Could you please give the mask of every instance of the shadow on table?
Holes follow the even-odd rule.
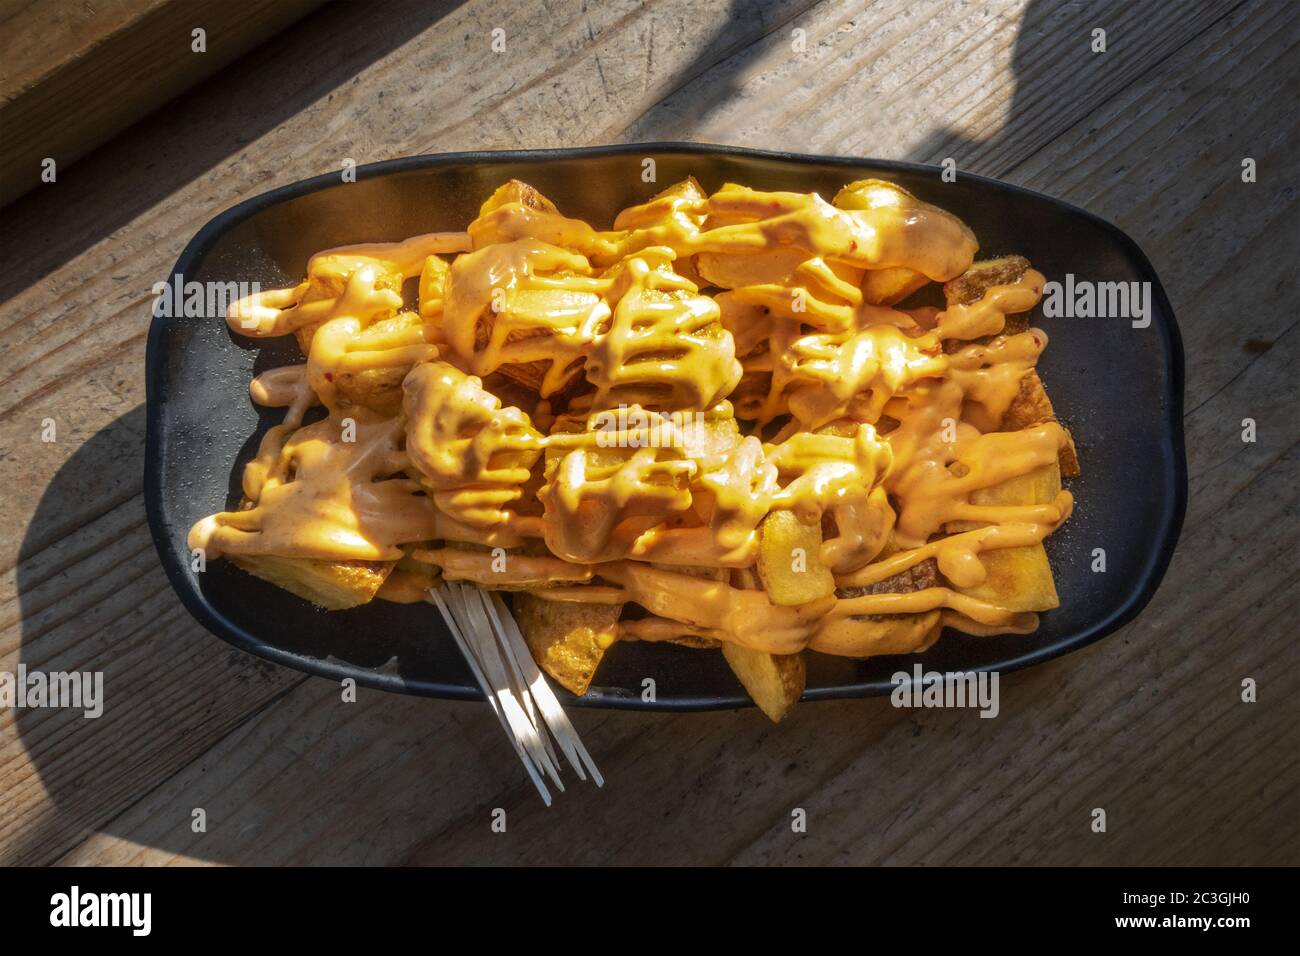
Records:
[[[16,726],[55,809],[50,818],[35,823],[17,837],[8,855],[18,861],[48,861],[55,845],[77,831],[92,832],[102,826],[102,810],[94,799],[98,784],[81,776],[87,754],[120,753],[122,775],[131,773],[133,756],[147,750],[140,738],[170,723],[159,711],[179,706],[174,698],[152,699],[148,683],[119,674],[112,707],[100,721],[69,716],[57,732],[51,732],[49,711],[18,710]],[[36,625],[32,620],[46,608],[30,603],[39,586],[59,570],[33,570],[30,558],[70,530],[69,515],[95,500],[97,489],[140,479],[144,408],[138,407],[92,437],[60,470],[48,487],[25,534],[18,573],[23,633],[22,661],[33,662],[31,643],[68,624]],[[278,99],[257,96],[258,67],[229,71],[184,97],[191,114],[221,101],[267,104],[241,131],[239,142],[230,142],[230,123],[216,123],[202,154],[210,166],[446,14],[456,3],[444,2],[424,8],[416,3],[408,16],[364,17],[380,31],[353,56],[333,64],[294,93]],[[121,170],[102,174],[122,201],[112,216],[50,255],[11,269],[0,277],[0,301],[144,210],[200,171],[197,164],[185,169]],[[61,196],[48,199],[33,194],[6,212],[7,223],[0,232],[0,248],[14,247],[22,236],[22,224],[48,215],[55,226],[76,216],[76,206]],[[1050,26],[1059,4],[1031,3],[1020,29],[1014,60],[1018,75],[1034,44]],[[960,153],[961,138],[940,128],[908,157],[922,162]],[[993,144],[1018,132],[1022,104],[1046,93],[1032,85],[1016,89],[1007,124]],[[705,69],[710,76],[709,99],[716,102],[712,78],[735,89],[742,60],[734,57]],[[163,661],[178,654],[161,634],[132,634],[132,642],[146,641],[148,653]],[[237,855],[232,847],[224,847],[220,833],[209,833],[200,849],[207,859],[231,862]],[[350,5],[336,5],[326,14],[339,29],[354,27],[363,17]],[[275,43],[279,56],[307,56],[311,38],[291,37]],[[106,652],[102,661],[67,662],[62,669],[111,668],[112,652]],[[193,852],[183,828],[172,851]],[[87,179],[100,178],[95,161],[84,163]],[[788,42],[780,29],[761,42],[771,44]],[[160,565],[152,569],[161,590],[166,579]],[[702,69],[698,61],[682,72],[689,79]],[[195,686],[192,693],[215,695],[219,689]],[[732,15],[745,15],[746,4],[736,2]],[[1090,80],[1083,75],[1077,88],[1082,97]],[[186,120],[180,124],[197,129],[201,120]],[[111,713],[136,715],[112,720]]]
[[[435,25],[462,4],[465,0],[384,0],[380,2],[335,2],[324,6],[142,120],[60,173],[58,189],[37,188],[4,208],[0,220],[0,305],[110,235],[175,191],[338,88],[377,61]],[[286,74],[285,63],[299,64],[301,68]],[[355,43],[334,38],[357,38]]]
[[[245,654],[202,632],[173,594],[151,540],[142,540],[144,513],[140,496],[146,409],[142,404],[85,440],[50,479],[23,536],[16,570],[22,635],[18,662],[33,674],[100,672],[103,678],[102,716],[87,720],[81,708],[15,707],[15,728],[52,806],[0,845],[0,861],[19,864],[52,862],[91,832],[114,832],[106,820],[165,784],[166,778],[206,751],[204,745],[186,747],[187,736],[210,737],[215,723],[226,729],[308,677]],[[247,828],[211,826],[197,846],[189,827],[190,806],[182,805],[164,837],[160,827],[133,828],[129,837],[163,850],[221,862],[248,862]],[[98,594],[94,567],[110,559],[141,568],[140,577],[118,586],[148,602],[148,617],[117,593]],[[271,707],[260,718],[260,732],[272,740],[290,740],[298,729],[284,708]],[[130,545],[103,555],[107,531],[82,531],[104,520],[124,529]],[[93,595],[83,602],[59,581],[62,574]],[[419,665],[398,654],[390,666],[400,675]],[[319,770],[302,769],[305,788],[319,785]],[[162,762],[187,755],[171,767]]]
[[[186,668],[186,660],[164,629],[150,622],[140,626],[130,621],[130,609],[110,608],[108,597],[82,613],[59,614],[59,605],[66,599],[58,581],[64,573],[93,589],[96,581],[82,568],[97,561],[92,542],[78,548],[73,536],[120,500],[139,509],[138,522],[144,514],[132,492],[139,492],[146,411],[142,404],[88,438],[49,481],[25,533],[18,555],[17,584],[23,630],[19,661],[30,671],[57,672],[100,671],[103,676],[103,714],[87,720],[79,709],[16,708],[15,726],[53,807],[11,838],[3,850],[5,861],[20,864],[49,862],[68,849],[70,842],[101,827],[109,793],[130,793],[133,780],[158,782],[159,768],[141,765],[141,755],[149,752],[151,735],[186,732],[185,722],[194,723],[194,696],[215,698],[220,689],[196,685],[183,703],[175,693],[161,694],[149,675],[122,663],[121,647],[129,645],[134,659],[173,663],[174,667]],[[164,572],[156,560],[148,564],[147,581],[130,584],[150,594],[167,588]],[[73,543],[55,555],[49,549],[58,542]],[[71,660],[65,648],[75,645],[77,657]],[[179,716],[182,702],[190,718]]]
[[[1012,63],[1015,87],[1004,125],[993,137],[973,141],[954,127],[940,126],[929,131],[923,140],[904,154],[872,157],[935,164],[950,156],[956,159],[959,169],[991,176],[1003,175],[1015,163],[1008,161],[1001,144],[1015,143],[1026,131],[1026,106],[1047,96],[1060,97],[1060,87],[1051,83],[1051,77],[1067,70],[1073,76],[1072,96],[1085,101],[1106,75],[1090,48],[1092,28],[1108,26],[1106,11],[1080,8],[1063,0],[1030,0],[1018,24]],[[686,86],[669,94],[637,120],[638,137],[648,141],[682,139],[682,117],[692,117],[701,128],[707,127],[710,114],[741,93],[747,67],[763,62],[766,52],[790,45],[792,30],[803,22],[799,16],[771,30],[762,39],[741,51],[717,62],[729,31],[725,25],[709,43],[702,44],[699,56],[679,72]],[[1049,54],[1057,58],[1056,71],[1028,70],[1029,64],[1045,55],[1046,41],[1061,32],[1078,38],[1072,46],[1057,45]],[[730,0],[732,20],[750,19],[761,14],[754,0]],[[1136,50],[1157,38],[1130,25],[1122,42]],[[671,99],[671,110],[664,115],[664,131],[657,130],[653,115],[657,106]],[[856,103],[846,107],[861,111],[864,123],[870,123],[869,103]],[[791,141],[778,148],[808,152],[807,146]],[[973,146],[979,146],[980,157],[967,156]],[[754,144],[741,141],[727,144],[747,147]]]

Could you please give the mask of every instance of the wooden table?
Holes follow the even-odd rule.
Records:
[[[98,721],[60,710],[0,710],[0,861],[11,863],[898,863],[1275,864],[1300,862],[1300,680],[1297,676],[1297,362],[1300,145],[1294,113],[1300,86],[1300,6],[1289,2],[1075,3],[758,2],[554,3],[545,14],[502,0],[330,5],[74,165],[0,214],[0,427],[4,588],[0,668],[103,669],[108,706]],[[915,160],[996,176],[1086,206],[1134,235],[1161,273],[1186,340],[1190,506],[1180,546],[1161,591],[1136,623],[1077,654],[1003,679],[1001,717],[982,721],[969,711],[900,711],[879,700],[804,705],[777,728],[754,710],[672,716],[579,710],[574,719],[610,781],[603,791],[580,785],[544,809],[485,706],[361,692],[356,704],[341,703],[339,687],[237,653],[196,625],[171,593],[145,525],[142,494],[143,360],[151,289],[200,225],[230,205],[273,186],[356,162],[429,152],[671,139]],[[1258,681],[1258,703],[1241,702],[1242,679]],[[807,834],[790,832],[795,807],[808,811]],[[1091,832],[1094,807],[1107,809],[1107,833]],[[1257,160],[1258,182],[1242,183],[1244,157]],[[508,811],[506,834],[489,829],[496,807]],[[1245,417],[1257,420],[1258,441],[1240,440]],[[1093,29],[1106,30],[1107,53],[1092,53]],[[490,52],[493,29],[505,30],[506,53]],[[40,441],[45,418],[55,420],[57,441]],[[194,809],[206,811],[207,832],[192,831]]]

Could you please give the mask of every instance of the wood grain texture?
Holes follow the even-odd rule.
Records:
[[[99,0],[94,4],[72,0],[4,0],[0,5],[0,128],[6,132],[0,154],[0,207],[42,182],[42,161],[53,158],[60,172],[91,149],[203,78],[214,73],[319,5],[324,0],[242,0],[238,4],[216,0]],[[203,50],[194,50],[193,30],[204,29]]]
[[[1300,8],[1288,3],[917,3],[546,4],[489,3],[330,5],[275,43],[277,57],[246,58],[9,209],[0,227],[0,376],[1,506],[0,670],[23,662],[107,669],[108,710],[99,722],[36,711],[0,714],[0,861],[87,863],[1069,863],[1300,863],[1300,680],[1295,646],[1298,447],[1294,262],[1300,257],[1300,142],[1286,113],[1300,89]],[[486,707],[362,693],[345,705],[336,687],[234,653],[192,623],[169,590],[149,545],[140,496],[142,364],[149,287],[211,215],[270,186],[356,162],[434,151],[674,138],[934,162],[943,159],[1069,200],[1114,221],[1137,239],[1162,276],[1186,340],[1190,507],[1181,544],[1161,590],[1141,618],[1096,646],[1002,680],[1002,715],[897,711],[881,700],[805,705],[774,729],[756,711],[668,716],[579,711],[574,720],[610,782],[602,792],[579,784],[547,811],[536,799]],[[1259,681],[1259,704],[1240,703],[1240,680]],[[1108,833],[1089,832],[1090,810],[1107,808]],[[492,808],[508,810],[507,834],[489,832]],[[40,444],[40,421],[55,418],[60,441]],[[1243,157],[1258,161],[1259,182],[1240,182]],[[809,812],[808,833],[790,832],[795,807]],[[1088,50],[1096,27],[1107,30],[1108,54]],[[1244,417],[1259,423],[1256,444],[1239,440]],[[507,53],[489,53],[494,27],[506,30]],[[208,833],[191,833],[190,813],[207,811]]]

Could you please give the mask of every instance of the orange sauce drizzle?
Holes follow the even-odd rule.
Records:
[[[526,587],[551,600],[634,603],[691,631],[779,654],[818,647],[820,635],[838,618],[942,611],[944,624],[979,633],[1032,630],[1036,619],[959,592],[984,580],[983,552],[1039,543],[1067,518],[1073,505],[1067,491],[1045,505],[1004,507],[971,504],[972,494],[1052,463],[1068,439],[1054,422],[1007,434],[996,429],[1047,342],[1041,330],[1002,336],[1006,316],[1034,308],[1046,279],[1034,269],[967,304],[911,311],[866,302],[860,287],[868,270],[899,269],[944,282],[968,270],[978,245],[961,221],[885,183],[852,184],[832,205],[815,194],[758,191],[731,183],[707,196],[692,179],[619,214],[609,232],[564,215],[532,188],[514,182],[497,191],[466,231],[333,249],[312,256],[300,285],[251,295],[230,307],[227,320],[234,332],[257,337],[296,334],[306,350],[306,363],[261,374],[249,387],[255,403],[287,410],[244,470],[242,507],[202,519],[188,540],[210,556],[267,554],[333,560],[395,561],[406,554],[485,587]],[[752,568],[757,560],[760,522],[776,508],[832,530],[820,553],[841,588],[872,585],[932,558],[949,585],[776,607],[763,592],[662,567]],[[418,312],[403,311],[403,286],[419,279]],[[672,626],[629,627],[647,640],[667,637]],[[489,567],[493,548],[510,549],[505,571]],[[979,522],[975,530],[942,535],[950,522]],[[324,406],[323,420],[303,424],[315,405]],[[725,292],[700,291],[725,274]]]

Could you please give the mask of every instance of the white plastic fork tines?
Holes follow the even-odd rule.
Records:
[[[435,603],[546,806],[552,801],[546,778],[563,793],[558,759],[551,736],[579,778],[585,781],[588,770],[597,786],[603,786],[603,779],[560,704],[534,660],[511,613],[500,596],[463,583],[445,582],[429,591],[431,603]]]

